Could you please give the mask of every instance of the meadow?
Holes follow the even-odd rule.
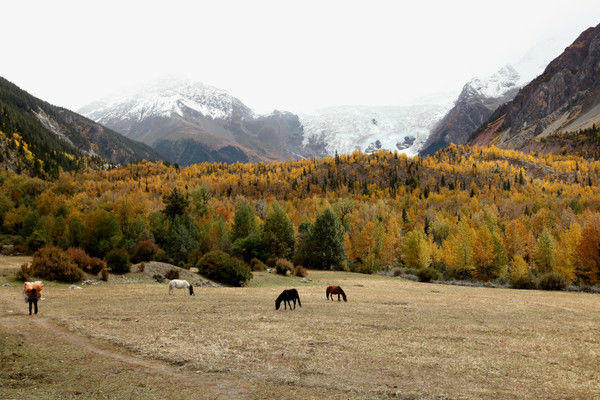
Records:
[[[0,376],[2,398],[144,398],[365,398],[439,399],[592,398],[600,393],[598,318],[600,314],[600,296],[594,294],[454,286],[413,282],[399,278],[341,272],[309,270],[310,283],[300,283],[300,278],[279,276],[257,271],[247,287],[197,288],[194,298],[181,291],[169,297],[167,285],[135,278],[98,284],[75,291],[62,284],[47,284],[38,317],[26,316],[19,283],[1,277],[12,286],[0,288],[0,354],[3,366]],[[274,311],[274,300],[284,287],[297,287],[303,304],[294,311]],[[325,300],[325,287],[330,284],[340,284],[348,295],[348,303]],[[3,270],[13,269],[3,257]]]

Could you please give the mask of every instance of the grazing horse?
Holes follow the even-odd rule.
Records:
[[[326,290],[326,297],[328,300],[331,296],[331,300],[334,300],[333,295],[337,294],[338,298],[338,301],[340,301],[340,294],[345,302],[347,302],[347,298],[346,295],[340,286],[328,286]]]
[[[298,302],[298,304],[301,308],[301,304],[297,289],[287,289],[282,292],[275,301],[275,309],[278,310],[282,301],[284,302],[284,309],[287,309],[287,305],[289,305],[292,311],[292,305],[291,303],[293,300],[294,310],[296,305],[296,299]]]
[[[192,284],[190,284],[187,280],[175,279],[174,279],[169,282],[169,294],[172,294],[172,290],[175,288],[180,289],[186,289],[186,287],[189,291],[190,296],[194,295],[194,292]]]

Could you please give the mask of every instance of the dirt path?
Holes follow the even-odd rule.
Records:
[[[35,363],[43,367],[47,361],[49,372],[40,375],[58,374],[62,371],[53,371],[54,362],[69,362],[69,357],[60,351],[61,348],[68,348],[70,353],[78,354],[76,358],[81,360],[81,353],[96,373],[106,369],[105,374],[114,371],[115,364],[124,370],[134,372],[135,380],[120,379],[123,386],[129,385],[128,392],[141,382],[145,386],[145,377],[149,380],[148,384],[152,385],[156,379],[161,383],[161,393],[157,398],[189,399],[252,398],[247,388],[226,378],[209,374],[203,374],[182,370],[163,362],[139,357],[122,348],[94,339],[86,337],[60,326],[49,318],[41,315],[31,317],[25,313],[26,304],[9,300],[0,296],[0,331],[6,340],[12,335],[18,338],[19,344],[15,347],[26,347],[39,355],[46,356],[48,360],[29,360],[24,362]],[[74,389],[75,397],[80,398],[88,391],[85,380],[80,380],[80,387]],[[123,396],[129,398],[154,398],[136,387],[133,395]],[[18,353],[9,354],[17,359]],[[25,364],[21,369],[29,367]]]

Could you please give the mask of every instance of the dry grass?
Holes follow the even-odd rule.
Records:
[[[298,278],[258,272],[248,288],[197,288],[195,297],[186,296],[182,290],[168,297],[167,286],[155,283],[103,284],[75,291],[60,287],[49,288],[39,308],[42,314],[74,331],[110,342],[148,358],[163,360],[183,370],[235,381],[246,386],[253,397],[298,398],[503,398],[592,398],[600,393],[600,340],[599,336],[600,296],[582,293],[550,292],[462,287],[417,283],[394,278],[335,272],[310,271],[311,284],[302,284]],[[291,311],[274,311],[274,301],[282,286],[298,288],[304,307]],[[348,295],[348,303],[325,301],[325,286],[339,283]],[[0,300],[9,304],[21,294],[0,287]]]

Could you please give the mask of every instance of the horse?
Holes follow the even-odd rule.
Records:
[[[191,284],[186,280],[176,279],[174,279],[169,282],[169,295],[172,294],[172,290],[175,288],[179,289],[183,289],[187,288],[189,290],[189,294],[190,296],[194,295],[193,285]]]
[[[284,302],[284,309],[287,309],[287,305],[289,305],[292,311],[292,305],[291,303],[293,300],[294,310],[296,305],[296,299],[298,302],[298,304],[301,308],[301,304],[297,289],[287,289],[280,294],[275,301],[275,309],[278,310],[282,301]]]
[[[340,301],[340,294],[345,302],[347,302],[347,298],[346,295],[340,286],[328,286],[326,290],[326,297],[328,300],[331,296],[331,300],[334,300],[333,295],[337,294],[338,298],[338,301]]]

